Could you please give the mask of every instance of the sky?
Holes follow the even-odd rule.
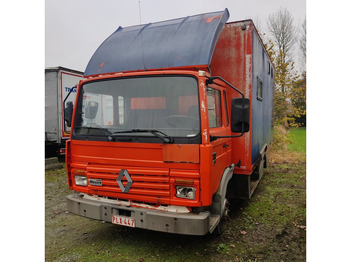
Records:
[[[306,16],[306,0],[243,0],[214,0],[157,0],[77,0],[73,1],[69,0],[62,0],[58,1],[46,0],[45,4],[45,67],[52,67],[61,66],[81,71],[84,71],[91,57],[100,44],[120,26],[125,27],[135,25],[161,21],[204,13],[224,10],[226,7],[230,13],[229,22],[247,19],[253,19],[258,24],[259,28],[264,28],[269,15],[277,11],[281,8],[286,8],[294,18],[296,25],[302,24]]]

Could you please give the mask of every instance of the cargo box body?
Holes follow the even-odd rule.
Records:
[[[274,70],[273,65],[251,20],[246,20],[226,24],[220,35],[212,58],[211,67],[211,74],[214,76],[220,76],[229,82],[242,92],[251,102],[251,107],[250,132],[239,138],[232,139],[232,163],[241,163],[241,167],[235,167],[234,174],[243,174],[250,175],[253,171],[261,154],[272,142],[273,130],[273,103],[274,81]],[[228,96],[239,97],[238,93],[231,89]]]
[[[83,78],[83,72],[78,71],[61,67],[45,68],[45,144],[46,156],[55,156],[59,154],[58,150],[65,147],[65,142],[70,136],[69,128],[65,128],[64,125],[62,110],[63,106],[63,101],[72,87],[76,85]],[[76,90],[75,89],[67,100],[68,101],[75,101],[75,94]]]

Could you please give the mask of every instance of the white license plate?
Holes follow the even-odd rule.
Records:
[[[136,226],[135,223],[135,219],[127,217],[115,215],[112,215],[112,223],[115,224],[131,227],[135,227]]]

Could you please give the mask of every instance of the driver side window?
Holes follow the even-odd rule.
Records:
[[[207,87],[207,99],[208,107],[209,127],[211,128],[218,127],[222,126],[222,121],[221,102],[221,94],[219,90],[209,87]]]

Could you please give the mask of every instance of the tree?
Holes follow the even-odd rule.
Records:
[[[304,21],[301,27],[301,34],[299,42],[299,47],[301,52],[302,58],[302,62],[304,66],[304,70],[306,71],[306,39],[306,19],[304,19]]]
[[[292,60],[294,46],[297,41],[297,30],[293,18],[287,9],[280,9],[279,11],[268,16],[267,24],[271,37],[271,38],[266,47],[275,66],[275,87],[274,110],[275,114],[274,118],[276,126],[277,125],[283,124],[285,127],[298,125],[295,120],[300,118],[306,114],[305,102],[306,76],[302,78],[295,72],[293,58]]]
[[[294,109],[295,107],[293,118],[294,116],[294,123],[299,126],[306,126],[306,72],[305,70],[301,77],[296,81],[291,90],[292,94],[292,105]]]
[[[304,21],[302,25],[301,35],[300,42],[300,49],[302,53],[302,55],[305,61],[306,59],[306,19],[304,19]]]
[[[294,62],[285,62],[285,54],[280,49],[276,54],[274,59],[276,68],[275,73],[275,120],[276,124],[282,124],[285,126],[294,125],[295,115],[299,116],[299,112],[294,103],[293,102],[297,94],[295,93],[296,89],[294,87],[300,75],[294,72]]]
[[[294,62],[284,62],[285,55],[281,49],[277,51],[271,39],[265,46],[273,63],[275,67],[275,81],[274,104],[274,122],[276,126],[280,125],[284,125],[285,127],[298,125],[295,120],[301,117],[306,111],[305,106],[303,107],[301,106],[305,100],[305,94],[306,86],[303,88],[300,77],[294,70]]]
[[[295,107],[299,108],[297,116],[296,114],[295,117],[295,121],[298,125],[302,126],[306,126],[306,19],[304,19],[304,21],[301,27],[301,35],[299,41],[299,47],[301,52],[302,58],[302,63],[304,67],[304,71],[301,77],[296,83],[294,87],[294,91],[297,95],[293,101]]]
[[[297,40],[297,30],[294,24],[294,19],[291,15],[287,9],[280,9],[279,11],[273,14],[269,15],[267,23],[268,28],[271,34],[273,43],[274,43],[278,50],[282,52],[283,58],[283,63],[287,63],[290,58],[294,45]]]

